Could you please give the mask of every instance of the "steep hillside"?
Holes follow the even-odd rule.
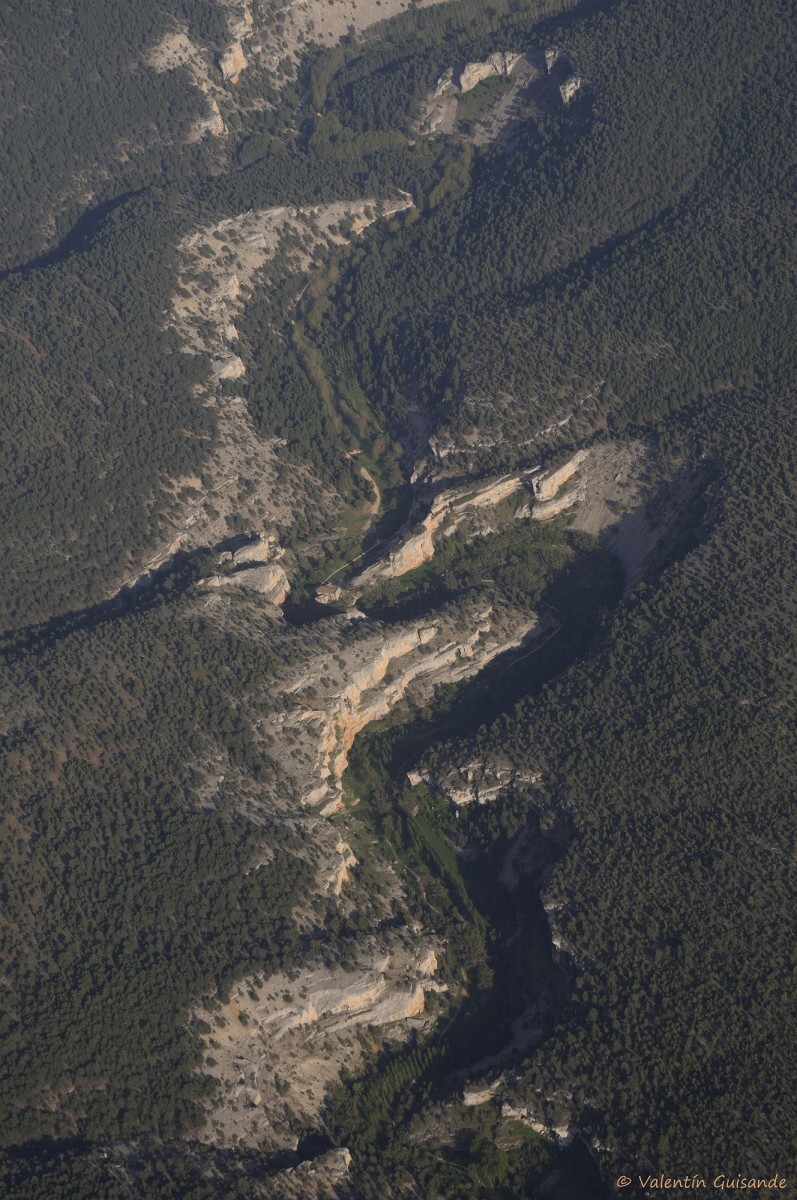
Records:
[[[623,1172],[641,1197],[661,1172],[794,1174],[793,988],[794,566],[793,28],[781,0],[434,3],[177,3],[110,10],[81,2],[29,11],[10,4],[3,44],[8,171],[0,188],[8,269],[0,282],[2,388],[0,632],[4,865],[0,877],[0,1189],[14,1200],[276,1197],[605,1200]]]

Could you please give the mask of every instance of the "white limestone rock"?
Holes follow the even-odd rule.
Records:
[[[247,67],[247,62],[240,40],[232,44],[219,58],[219,68],[224,80],[234,84],[238,82],[241,71]]]
[[[508,77],[520,59],[520,54],[501,52],[494,52],[485,61],[468,63],[462,70],[459,77],[458,85],[461,92],[465,93],[471,90],[484,80],[493,76]]]
[[[215,381],[239,379],[245,372],[245,365],[240,357],[236,355],[229,355],[231,356],[216,361],[213,365],[212,372],[212,377]]]

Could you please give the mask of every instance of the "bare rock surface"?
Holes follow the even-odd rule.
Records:
[[[561,84],[559,89],[563,104],[569,105],[577,98],[588,95],[594,92],[593,85],[579,75],[572,75]]]
[[[524,472],[493,477],[479,483],[441,492],[433,500],[430,511],[415,528],[401,535],[389,546],[385,555],[353,578],[347,585],[347,590],[356,594],[380,581],[399,577],[434,558],[436,537],[453,533],[475,509],[495,507],[523,487]]]
[[[482,119],[472,140],[477,144],[482,145],[494,140],[509,121],[518,115],[519,93],[528,86],[529,82],[541,74],[528,56],[519,53],[498,51],[488,56],[484,61],[468,63],[458,69],[451,67],[442,75],[422,103],[415,126],[416,132],[422,135],[451,134],[455,129],[458,113],[457,98],[469,92],[487,78],[499,77],[512,82],[512,88],[496,102]]]
[[[229,574],[216,576],[206,580],[204,586],[218,589],[245,588],[264,595],[274,605],[279,606],[285,601],[290,591],[290,585],[285,570],[281,565],[275,563],[256,566]]]
[[[539,784],[542,773],[519,768],[508,762],[493,761],[489,762],[474,759],[461,766],[453,765],[444,774],[433,774],[423,767],[417,768],[408,773],[408,782],[413,786],[424,783],[442,794],[458,807],[473,803],[484,804],[493,801],[511,789],[532,787]],[[538,628],[539,636],[543,637],[546,631],[558,628],[558,622],[550,613],[541,618]]]
[[[197,1015],[212,1028],[204,1037],[207,1052],[203,1070],[221,1083],[221,1096],[209,1109],[210,1122],[205,1139],[219,1143],[293,1148],[296,1120],[317,1120],[330,1087],[338,1081],[342,1068],[354,1071],[361,1062],[367,1042],[367,1028],[400,1025],[422,1018],[429,994],[446,989],[433,978],[437,963],[435,948],[429,942],[417,944],[393,934],[389,940],[362,939],[356,963],[349,967],[316,965],[268,977],[244,979],[232,992],[227,1003],[214,1010],[202,1009]]]
[[[219,58],[219,69],[224,80],[235,84],[240,77],[241,72],[246,68],[247,62],[241,42],[239,41],[233,43]]]
[[[196,121],[188,141],[198,141],[206,132],[219,138],[227,132],[217,99],[211,98],[208,102],[208,115]]]
[[[341,1193],[339,1189],[346,1181],[352,1159],[349,1151],[346,1147],[332,1150],[320,1156],[279,1172],[267,1194],[281,1200],[339,1200]]]
[[[541,503],[552,500],[579,469],[589,454],[589,450],[580,450],[567,462],[555,470],[532,478],[532,482],[535,498]]]
[[[495,76],[508,78],[520,59],[520,54],[509,52],[495,52],[482,62],[472,62],[465,65],[459,74],[458,83],[459,90],[463,93],[467,93],[485,79]]]
[[[307,806],[323,805],[322,813],[329,814],[343,806],[341,780],[355,736],[368,724],[389,714],[407,694],[416,699],[430,695],[439,684],[458,682],[471,677],[498,656],[522,644],[538,630],[539,620],[534,614],[472,605],[463,608],[441,610],[432,621],[410,623],[385,629],[370,621],[354,622],[344,615],[324,624],[340,634],[327,650],[319,646],[312,664],[281,686],[285,708],[269,717],[266,729],[272,745],[291,744],[293,752],[283,758]]]
[[[406,194],[387,202],[369,198],[299,207],[271,207],[247,212],[196,231],[179,244],[182,266],[169,320],[179,333],[187,350],[216,353],[222,363],[230,360],[229,337],[235,335],[234,319],[242,309],[254,285],[267,283],[266,270],[291,238],[294,246],[281,262],[280,271],[308,272],[320,250],[343,244],[381,216],[388,217],[412,207],[412,197]]]

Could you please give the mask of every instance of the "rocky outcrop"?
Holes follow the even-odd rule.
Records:
[[[551,942],[554,961],[560,962],[566,959],[578,964],[578,960],[563,936],[559,922],[559,918],[564,908],[564,903],[545,894],[542,898],[545,913],[551,933]]]
[[[208,102],[209,112],[207,116],[199,119],[193,127],[194,140],[201,138],[206,133],[219,137],[225,134],[226,130],[220,109],[216,100],[212,98]]]
[[[504,1102],[501,1107],[501,1114],[504,1121],[519,1121],[539,1135],[563,1147],[571,1144],[577,1132],[576,1128],[568,1124],[559,1125],[555,1127],[548,1124],[534,1115],[534,1110],[525,1105],[516,1105]]]
[[[516,53],[498,51],[492,54],[484,61],[467,63],[458,70],[450,68],[439,78],[432,94],[432,99],[438,99],[452,91],[467,93],[485,79],[497,76],[508,78],[522,56]]]
[[[470,90],[480,82],[494,75],[504,78],[508,78],[520,60],[521,54],[509,52],[496,52],[488,57],[483,63],[470,63],[461,71],[459,82],[460,90],[464,93]]]
[[[290,592],[290,585],[285,570],[281,565],[274,563],[244,569],[228,574],[214,576],[204,581],[204,586],[211,589],[234,589],[241,588],[256,592],[264,596],[273,604],[279,606],[285,601]]]
[[[244,589],[257,592],[264,596],[272,603],[278,606],[284,602],[290,592],[290,585],[284,568],[279,561],[284,554],[275,537],[268,535],[247,542],[232,554],[223,555],[218,564],[222,572],[202,581],[202,587],[210,589]],[[227,569],[231,564],[232,570]]]
[[[434,499],[429,512],[418,525],[392,543],[384,557],[361,572],[346,586],[353,595],[381,581],[399,577],[431,560],[435,552],[435,536],[440,532],[453,533],[474,509],[496,506],[519,490],[525,478],[523,473],[494,477],[479,484],[440,493]]]
[[[338,1200],[341,1194],[339,1188],[345,1183],[352,1160],[351,1154],[346,1147],[329,1151],[324,1154],[291,1168],[286,1168],[268,1180],[266,1195],[283,1200]]]
[[[545,50],[544,55],[546,70],[549,75],[552,73],[555,67],[564,65],[569,67],[569,61],[566,56],[559,48],[552,46]]]
[[[373,938],[362,940],[356,962],[351,968],[311,966],[261,979],[250,978],[240,982],[224,1006],[195,1014],[211,1030],[205,1036],[207,1055],[204,1070],[221,1084],[220,1099],[210,1113],[216,1128],[212,1139],[218,1142],[275,1146],[295,1144],[284,1114],[288,1105],[294,1119],[317,1119],[329,1087],[338,1080],[341,1069],[357,1070],[363,1054],[361,1031],[368,1027],[384,1027],[422,1021],[428,995],[447,990],[433,978],[437,965],[437,947],[430,945],[412,946],[395,938],[386,944]]]
[[[286,784],[282,791],[327,816],[343,806],[342,779],[355,736],[367,725],[388,715],[406,696],[423,703],[439,685],[460,682],[477,673],[496,657],[531,641],[547,630],[551,618],[506,607],[498,608],[474,602],[443,607],[432,620],[387,627],[373,621],[356,609],[329,617],[313,626],[311,650],[298,653],[307,665],[298,673],[295,667],[271,682],[269,711],[260,725],[267,752],[284,766]],[[217,589],[235,587],[258,567],[238,568],[235,562],[221,566],[233,571],[203,585]],[[284,661],[296,663],[296,652]]]
[[[549,501],[555,497],[562,486],[570,480],[589,456],[589,450],[580,450],[567,462],[555,470],[538,475],[532,476],[531,481],[535,499],[540,502]]]
[[[232,37],[239,42],[251,36],[253,29],[253,16],[248,3],[244,3],[241,7],[241,11],[237,14],[233,11],[229,12],[228,16],[229,30]]]
[[[592,94],[594,91],[593,85],[579,75],[572,75],[561,84],[559,89],[562,100],[566,106],[572,103],[575,99]]]
[[[240,41],[233,43],[219,58],[219,69],[224,80],[233,84],[237,83],[241,72],[247,67],[247,61]]]
[[[563,103],[566,107],[578,98],[593,95],[595,90],[592,84],[574,71],[571,61],[563,51],[556,47],[548,47],[544,53],[545,63],[547,74],[563,81],[559,84],[559,92]]]
[[[500,1089],[503,1081],[500,1077],[490,1083],[480,1087],[465,1089],[462,1098],[462,1102],[465,1107],[474,1107],[488,1102],[494,1098]]]
[[[347,842],[339,841],[336,848],[336,852],[340,857],[328,880],[327,889],[336,895],[341,895],[345,884],[349,882],[352,868],[358,865],[358,861]]]
[[[256,536],[248,541],[231,553],[231,560],[238,565],[264,563],[280,556],[280,551],[277,540],[272,534],[265,534]]]
[[[369,723],[387,716],[409,692],[416,698],[430,694],[438,684],[462,681],[477,673],[495,657],[524,643],[540,627],[538,617],[513,611],[494,612],[491,608],[473,609],[448,616],[445,611],[432,623],[407,625],[387,633],[364,628],[361,637],[339,652],[319,657],[317,665],[285,689],[286,697],[295,697],[295,707],[270,717],[269,730],[272,736],[304,743],[304,754],[293,753],[286,762],[295,769],[306,805],[324,805],[324,815],[342,806],[341,780],[355,736]]]
[[[528,514],[532,520],[543,521],[552,519],[585,499],[586,493],[584,488],[577,488],[570,491],[563,496],[546,502],[534,505]]]
[[[422,1012],[425,1004],[424,984],[410,974],[404,975],[388,955],[371,969],[351,973],[344,971],[305,971],[271,1005],[267,1002],[255,1007],[255,1015],[262,1030],[268,1028],[269,1042],[276,1043],[292,1030],[305,1026],[322,1024],[333,1034],[346,1028],[365,1024],[382,1025],[408,1019]],[[284,996],[298,994],[298,998],[286,1004]]]
[[[511,789],[519,787],[532,787],[538,784],[541,778],[541,773],[521,769],[509,763],[485,763],[479,760],[473,760],[462,767],[454,766],[442,775],[433,773],[422,767],[409,772],[407,776],[408,783],[413,786],[423,783],[439,792],[457,806],[464,806],[472,803],[483,804],[493,801]],[[544,636],[546,632],[556,628],[558,623],[550,614],[541,619],[536,631],[539,636]]]
[[[215,381],[230,380],[234,380],[240,378],[245,372],[245,366],[241,358],[236,355],[230,355],[213,363],[212,371],[212,377]]]
[[[455,89],[454,76],[454,69],[449,67],[438,80],[431,94],[431,99],[438,99]]]

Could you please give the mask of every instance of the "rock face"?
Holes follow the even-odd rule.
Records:
[[[501,1087],[503,1080],[499,1078],[483,1087],[467,1089],[463,1092],[462,1103],[467,1107],[474,1107],[488,1102],[494,1097]]]
[[[547,72],[550,75],[557,64],[567,63],[566,57],[561,50],[556,47],[549,47],[544,51],[545,64]]]
[[[197,139],[202,137],[205,133],[209,133],[217,137],[223,136],[226,130],[218,103],[215,99],[211,98],[208,102],[209,114],[205,117],[197,121],[194,126],[194,134]]]
[[[341,895],[344,886],[350,879],[350,873],[352,868],[358,865],[358,861],[347,842],[340,841],[335,850],[340,856],[340,860],[330,876],[329,883],[329,889],[336,895]]]
[[[459,132],[475,145],[485,145],[497,139],[508,125],[527,118],[531,113],[529,89],[533,82],[542,77],[542,56],[497,51],[482,62],[471,62],[458,69],[448,68],[422,101],[414,130],[421,135],[443,134],[450,135],[456,130],[459,112],[457,100],[484,80],[497,76],[511,83],[510,87],[502,89],[481,112],[475,124],[471,121]]]
[[[586,493],[584,488],[576,488],[557,498],[549,501],[534,505],[530,511],[531,520],[542,521],[552,519],[585,499]]]
[[[215,576],[205,581],[205,587],[221,589],[243,588],[263,594],[271,603],[278,606],[282,604],[290,593],[290,585],[284,570],[279,564],[265,564],[225,575]]]
[[[589,450],[580,450],[567,462],[552,472],[533,476],[531,480],[535,497],[540,503],[552,500],[557,494],[560,488],[577,472],[581,465],[589,456]]]
[[[284,759],[292,772],[308,806],[324,804],[323,815],[342,807],[341,780],[354,739],[366,725],[385,716],[410,692],[416,698],[430,694],[438,684],[456,682],[474,675],[497,656],[521,644],[540,626],[537,616],[508,611],[474,608],[449,614],[444,609],[432,624],[410,624],[385,632],[364,621],[361,632],[353,622],[340,618],[349,626],[348,645],[342,643],[330,654],[319,654],[313,668],[285,688],[286,701],[293,697],[295,706],[268,719],[269,737],[293,744],[294,750]]]
[[[211,589],[245,589],[263,594],[272,604],[279,606],[284,602],[290,592],[290,585],[284,568],[279,561],[284,553],[273,536],[266,536],[247,543],[241,547],[231,556],[233,567],[232,572],[215,575],[203,581],[203,587]],[[218,565],[226,566],[223,556]]]
[[[497,476],[477,485],[443,492],[434,497],[430,511],[422,520],[419,527],[400,537],[391,545],[385,557],[364,570],[349,583],[348,589],[355,594],[380,581],[400,577],[433,558],[435,550],[435,536],[438,532],[453,533],[474,509],[495,506],[523,487],[524,474]]]
[[[462,69],[459,79],[459,89],[464,93],[469,91],[485,79],[496,75],[507,78],[519,59],[521,55],[497,51],[482,62],[469,63]]]
[[[454,79],[454,70],[450,66],[438,80],[432,93],[432,98],[437,99],[444,95],[455,88]]]
[[[511,788],[520,787],[533,787],[539,783],[542,774],[521,769],[507,762],[502,763],[473,760],[462,766],[451,767],[444,775],[433,775],[422,767],[408,773],[407,779],[412,787],[424,783],[438,791],[459,807],[473,803],[484,804],[493,801]],[[559,626],[552,614],[547,614],[541,619],[536,631],[541,637]]]
[[[281,552],[276,539],[273,535],[263,535],[255,538],[237,549],[232,556],[233,560],[236,564],[245,564],[264,563],[281,557]]]
[[[228,380],[233,380],[241,377],[245,372],[245,366],[241,358],[236,355],[231,355],[223,359],[216,361],[213,365],[212,373],[213,379],[217,381]]]
[[[554,960],[559,963],[567,959],[578,965],[578,960],[563,935],[559,921],[560,915],[564,907],[563,903],[557,898],[546,894],[542,896],[543,905],[551,933],[551,942]]]
[[[241,12],[237,16],[231,11],[228,15],[229,28],[232,36],[238,41],[250,37],[253,31],[253,16],[248,3],[244,3],[241,7]]]
[[[583,93],[585,94],[591,90],[591,85],[581,77],[577,75],[573,75],[566,80],[561,84],[559,89],[562,100],[565,105],[569,105],[576,98]]]
[[[495,52],[484,61],[467,63],[457,72],[451,67],[438,80],[432,95],[433,100],[439,98],[452,90],[467,93],[485,79],[496,76],[508,78],[522,55],[509,52]]]
[[[238,82],[241,71],[247,67],[247,61],[240,41],[232,44],[219,58],[219,68],[224,80],[234,84]]]
[[[298,1117],[316,1118],[329,1085],[336,1080],[342,1067],[355,1068],[362,1058],[361,1030],[366,1026],[389,1026],[419,1019],[425,1010],[427,994],[445,991],[445,986],[432,979],[438,963],[435,948],[429,944],[413,947],[398,940],[382,944],[373,938],[363,942],[354,968],[316,966],[271,976],[264,981],[249,979],[241,982],[221,1010],[203,1010],[197,1015],[213,1029],[205,1038],[211,1060],[204,1069],[221,1083],[223,1102],[212,1115],[223,1132],[213,1140],[254,1145],[291,1145],[291,1136],[280,1116],[287,1104]]]
[[[346,1147],[329,1151],[315,1159],[300,1163],[297,1167],[284,1169],[278,1174],[280,1200],[337,1200],[340,1195],[339,1187],[344,1184],[352,1161],[351,1153]]]

